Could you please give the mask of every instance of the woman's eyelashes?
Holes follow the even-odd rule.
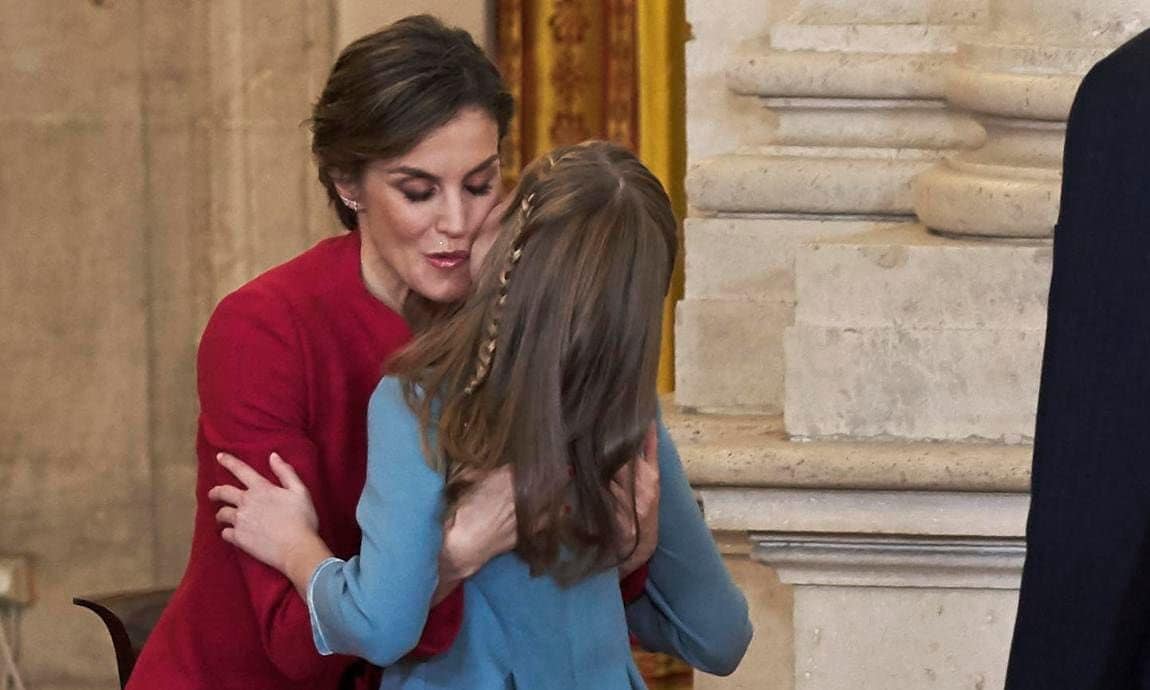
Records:
[[[429,201],[434,194],[434,188],[418,191],[405,189],[401,190],[408,201],[415,203]]]
[[[434,196],[436,190],[434,187],[424,190],[400,189],[409,202],[416,203],[426,202]],[[488,182],[481,185],[466,185],[465,190],[470,194],[477,197],[481,197],[489,195],[493,191],[494,183]]]

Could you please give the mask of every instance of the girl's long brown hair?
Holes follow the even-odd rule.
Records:
[[[656,381],[663,301],[677,249],[676,220],[663,187],[631,152],[607,142],[590,142],[556,151],[527,167],[476,283],[476,292],[445,318],[432,325],[389,363],[389,371],[402,379],[407,400],[421,421],[429,463],[447,474],[447,500],[451,507],[469,486],[470,470],[488,471],[510,462],[515,472],[519,554],[537,574],[549,572],[564,584],[619,563],[622,553],[636,544],[624,544],[614,517],[616,507],[610,485],[617,471],[640,454],[645,433],[656,414]]]

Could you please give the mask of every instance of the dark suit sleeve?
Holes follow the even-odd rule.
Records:
[[[1027,531],[1028,549],[1006,685],[1010,689],[1114,689],[1142,687],[1150,614],[1150,345],[1150,106],[1150,33],[1125,46],[1093,69],[1081,86],[1068,122],[1060,216],[1056,232],[1045,351],[1035,434],[1031,505]]]

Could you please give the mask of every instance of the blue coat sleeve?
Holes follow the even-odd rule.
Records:
[[[348,560],[328,559],[315,570],[307,593],[315,641],[321,653],[340,653],[360,657],[380,666],[390,666],[415,647],[420,639],[437,582],[439,553],[442,543],[443,479],[425,463],[418,422],[405,403],[397,381],[384,378],[371,399],[368,414],[368,461],[365,487],[357,508],[357,519],[362,530],[361,554]]]
[[[660,473],[659,537],[657,549],[649,563],[649,574],[644,595],[626,607],[629,627],[646,649],[678,656],[694,667],[711,674],[726,675],[734,671],[747,649],[753,632],[745,599],[731,579],[696,502],[676,449],[666,429],[660,420],[658,431],[658,450]]]

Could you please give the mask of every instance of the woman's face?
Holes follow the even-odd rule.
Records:
[[[340,185],[341,193],[360,204],[359,229],[363,238],[362,264],[366,283],[373,294],[398,311],[409,289],[437,303],[461,299],[471,287],[470,261],[473,244],[487,216],[502,196],[497,123],[485,112],[475,107],[462,110],[456,117],[427,136],[413,149],[401,157],[373,162],[366,167],[358,184]]]

